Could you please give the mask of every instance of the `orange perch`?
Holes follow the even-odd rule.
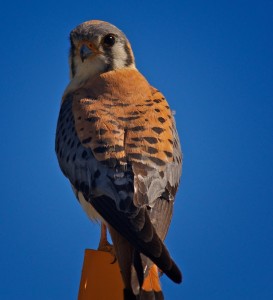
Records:
[[[117,260],[114,264],[113,262],[113,257],[110,253],[101,251],[86,249],[84,259],[81,279],[78,297],[78,300],[118,300],[123,299],[123,291],[124,287],[121,276]]]

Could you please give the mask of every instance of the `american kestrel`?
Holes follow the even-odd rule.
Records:
[[[106,231],[108,229],[112,238],[115,256],[119,264],[124,284],[124,299],[163,299],[158,276],[158,269],[176,283],[182,282],[182,274],[170,255],[163,242],[166,236],[172,216],[174,200],[182,171],[182,155],[174,118],[166,100],[160,92],[149,84],[142,74],[136,69],[134,57],[130,44],[123,32],[109,23],[101,21],[88,21],[77,26],[70,34],[70,70],[71,80],[63,95],[56,133],[56,153],[61,170],[69,180],[77,198],[90,218],[101,221],[102,227],[99,249],[111,251],[111,245],[107,242]],[[157,282],[147,289],[149,276],[156,278]]]

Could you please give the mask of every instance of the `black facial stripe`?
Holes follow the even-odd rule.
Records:
[[[126,67],[130,66],[133,62],[133,57],[130,49],[127,43],[125,43],[124,46],[125,51],[127,56],[125,64]]]
[[[70,36],[71,47],[70,48],[71,65],[71,67],[70,65],[71,69],[72,77],[76,76],[75,75],[75,70],[76,72],[75,67],[74,59],[75,55],[75,46],[72,40],[72,37]]]
[[[113,70],[113,59],[112,48],[104,47],[102,48],[104,48],[104,52],[108,59],[107,68],[106,66],[105,72]]]

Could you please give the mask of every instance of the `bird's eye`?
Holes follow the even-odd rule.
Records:
[[[103,44],[108,47],[112,47],[114,45],[116,40],[115,41],[115,36],[113,34],[109,34],[105,36],[103,40]]]

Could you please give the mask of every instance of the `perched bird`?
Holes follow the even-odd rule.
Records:
[[[77,198],[89,217],[101,222],[101,238],[99,249],[111,252],[111,246],[107,240],[106,230],[109,230],[113,242],[114,254],[119,264],[124,284],[124,299],[164,299],[159,282],[158,272],[164,273],[176,283],[182,282],[182,274],[170,255],[163,242],[166,236],[172,216],[174,200],[181,174],[182,164],[182,157],[179,140],[173,115],[164,96],[156,89],[150,85],[140,72],[136,69],[134,57],[130,44],[123,32],[109,23],[95,20],[80,24],[70,34],[71,49],[69,58],[71,80],[63,95],[56,133],[56,153],[61,170],[69,180]]]

